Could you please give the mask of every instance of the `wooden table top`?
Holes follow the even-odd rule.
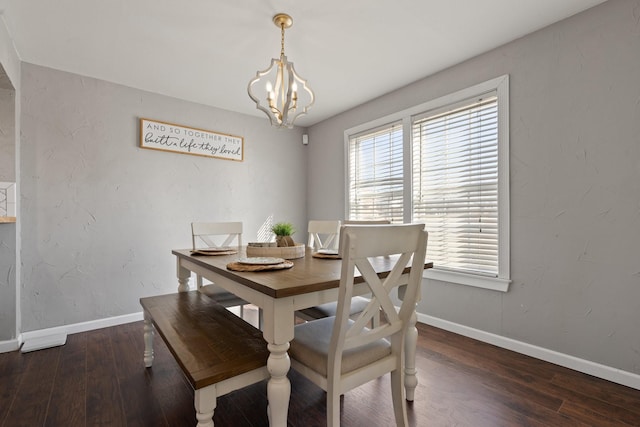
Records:
[[[189,261],[199,266],[233,280],[274,298],[282,298],[335,288],[339,287],[342,263],[340,259],[325,259],[313,257],[311,250],[307,246],[305,257],[291,260],[295,265],[290,269],[258,272],[241,272],[228,270],[225,265],[247,255],[243,247],[237,254],[216,256],[198,255],[191,255],[191,250],[187,249],[173,250],[172,253],[180,259]],[[378,257],[371,261],[376,271],[384,278],[390,270],[394,257]],[[432,268],[434,263],[425,261],[424,268]],[[407,268],[407,272],[411,269]]]

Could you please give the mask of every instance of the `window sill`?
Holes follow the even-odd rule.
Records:
[[[426,270],[423,274],[423,278],[463,285],[498,291],[503,292],[507,292],[509,288],[510,280],[491,277],[486,277],[449,271],[434,268]]]

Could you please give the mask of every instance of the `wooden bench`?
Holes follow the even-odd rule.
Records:
[[[154,328],[161,336],[195,391],[195,405],[198,427],[213,427],[213,417],[217,397],[270,377],[266,365],[269,352],[261,331],[233,314],[211,298],[197,291],[192,291],[151,297],[141,298],[140,302],[144,310],[144,339],[145,343],[144,362],[146,367],[151,367],[153,362],[153,342]]]

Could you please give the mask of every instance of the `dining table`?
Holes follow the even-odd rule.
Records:
[[[171,252],[176,256],[177,264],[178,292],[190,291],[189,280],[192,273],[199,275],[261,309],[263,317],[263,335],[270,353],[267,362],[270,378],[267,384],[268,416],[270,426],[286,427],[291,387],[287,374],[290,368],[288,352],[291,341],[294,337],[295,311],[338,300],[342,261],[337,257],[316,257],[308,246],[303,257],[288,260],[288,268],[263,271],[236,271],[227,267],[246,257],[246,247],[240,247],[235,253],[219,255],[192,253],[191,249],[176,249]],[[415,357],[417,340],[416,317],[414,312],[405,343],[405,399],[412,401],[418,383],[416,374]],[[372,257],[372,265],[380,277],[387,276],[393,265],[394,257]],[[370,292],[361,279],[354,289],[354,295],[364,295]],[[425,260],[424,269],[431,268],[434,264]],[[405,278],[410,269],[409,265],[404,272]]]

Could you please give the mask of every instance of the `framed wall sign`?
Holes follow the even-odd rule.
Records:
[[[140,118],[140,147],[150,149],[217,158],[226,160],[243,161],[243,147],[244,141],[242,137],[163,122]]]

